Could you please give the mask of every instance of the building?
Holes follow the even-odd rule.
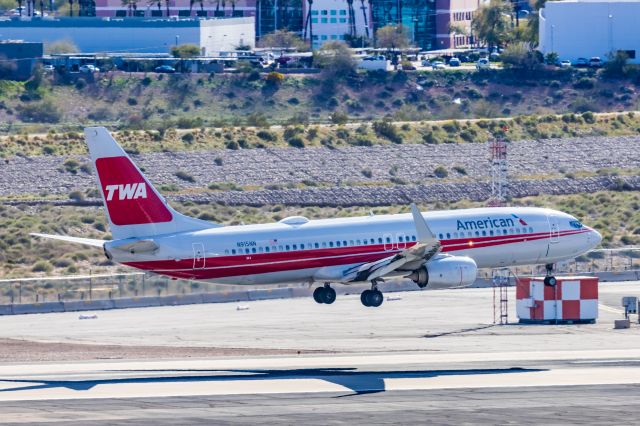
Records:
[[[472,45],[474,41],[472,36],[471,23],[473,17],[475,13],[483,4],[488,2],[488,0],[436,0],[436,14],[435,23],[436,29],[435,44],[434,49],[445,49],[465,47]]]
[[[0,78],[5,79],[26,80],[32,75],[33,69],[43,55],[43,42],[31,42],[8,40],[0,41],[0,77]]]
[[[404,1],[392,0],[372,0],[372,22],[374,34],[376,30],[388,25],[401,25],[406,31],[411,43],[425,50],[432,50],[438,47],[435,42],[436,34],[436,6],[437,0],[408,0]]]
[[[312,37],[314,49],[320,46],[325,42],[358,37],[368,38],[372,37],[371,15],[369,6],[371,2],[363,0],[313,0],[310,6],[309,0],[304,0],[305,6],[304,14],[303,37],[307,40]]]
[[[163,0],[139,2],[133,1],[129,2],[121,0],[94,0],[95,6],[95,15],[99,17],[145,17],[149,18],[176,17],[188,18],[193,17],[217,18],[228,17],[244,17],[255,16],[256,0],[203,0],[199,1],[187,0]]]
[[[65,40],[73,42],[82,53],[118,52],[143,53],[167,53],[172,46],[179,44],[194,44],[199,46],[203,56],[216,54],[221,51],[230,51],[241,45],[255,47],[255,21],[253,17],[208,19],[148,19],[107,19],[82,17],[72,18],[17,20],[8,20],[0,21],[0,33],[3,37],[47,44],[54,41]]]
[[[256,34],[258,38],[277,29],[286,29],[299,33],[302,28],[302,5],[304,0],[164,0],[152,0],[142,3],[131,1],[130,8],[125,0],[84,0],[95,3],[94,14],[99,17],[124,18],[129,17],[152,18],[165,18],[169,17],[190,18],[256,17]],[[89,17],[92,12],[88,12]]]
[[[613,1],[595,0],[568,0],[566,1],[548,1],[539,13],[539,50],[544,54],[554,52],[558,54],[560,59],[574,62],[579,58],[588,58],[596,56],[605,60],[610,52],[625,51],[631,63],[640,63],[640,26],[637,21],[640,16],[640,0],[617,0]]]

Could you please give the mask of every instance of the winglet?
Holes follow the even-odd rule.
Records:
[[[418,242],[430,242],[437,239],[433,233],[430,229],[424,218],[415,203],[411,203],[411,210],[415,227],[416,229]]]

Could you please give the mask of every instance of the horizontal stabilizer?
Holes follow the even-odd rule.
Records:
[[[121,250],[133,253],[145,253],[152,252],[156,251],[159,247],[152,239],[144,239],[142,240],[138,240],[131,242],[127,242],[123,244],[113,245],[110,246],[109,249]]]
[[[85,245],[89,246],[102,248],[105,243],[110,240],[105,240],[93,239],[74,237],[59,235],[46,234],[34,233],[30,233],[31,236],[56,240],[68,242]]]

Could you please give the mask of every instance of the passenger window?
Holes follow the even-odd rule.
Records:
[[[449,239],[451,238],[450,233],[447,233],[446,235],[448,240]]]
[[[475,231],[475,236],[479,236],[480,235],[479,231]]]
[[[340,241],[337,241],[336,243],[336,247],[340,247]]]
[[[269,246],[265,247],[265,252],[268,253],[270,252],[270,248],[268,247]]]
[[[382,238],[378,238],[378,243],[381,244],[382,244],[383,241]]]
[[[370,239],[370,244],[375,244],[375,240],[374,239]]]
[[[283,251],[283,247],[281,244],[279,247],[279,251]]]
[[[289,245],[285,245],[286,252],[287,251],[291,250],[290,249],[290,246]]]
[[[483,236],[486,236],[486,231],[483,230],[482,233]]]
[[[301,244],[300,247],[301,250],[304,250],[305,246],[304,244]]]
[[[489,235],[492,236],[494,235],[494,231],[492,230],[490,230]]]
[[[225,251],[226,256],[227,255],[229,254],[229,250],[227,248]]]
[[[399,242],[403,242],[403,236],[399,236],[398,239]]]
[[[319,243],[315,242],[317,243],[314,243],[314,245],[316,249],[319,248]]]
[[[327,246],[326,242],[322,242],[322,247],[324,248],[328,247]]]
[[[529,233],[533,233],[533,228],[531,227],[529,227]]]
[[[297,250],[297,246],[295,243],[292,247],[293,250]]]
[[[503,231],[504,236],[505,235],[509,234],[508,233],[508,232],[505,228]]]
[[[343,245],[345,248],[348,244],[347,243],[347,241],[343,241]]]
[[[441,232],[439,235],[439,239],[442,240],[443,239],[443,235]]]
[[[391,239],[388,237],[386,237],[386,242],[389,243],[391,242]]]
[[[356,244],[359,245],[361,245],[361,240],[356,240]]]
[[[255,247],[253,248],[252,249],[252,253],[256,253],[257,251]]]
[[[329,247],[333,247],[334,246],[333,242],[329,242]]]
[[[249,254],[250,253],[250,249],[248,248],[245,249],[245,254]]]

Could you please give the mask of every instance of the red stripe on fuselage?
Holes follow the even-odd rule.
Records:
[[[414,246],[416,242],[410,242],[398,248],[397,244],[392,245],[393,249],[386,250],[383,244],[359,246],[342,247],[283,252],[265,253],[255,253],[210,257],[205,259],[205,268],[193,269],[193,259],[170,260],[131,262],[124,262],[125,265],[178,278],[197,279],[210,279],[277,272],[360,263],[373,262],[402,251],[404,248]],[[451,239],[441,241],[442,247],[442,252],[453,252],[546,239],[551,238],[548,232],[539,233]],[[568,236],[588,232],[588,229],[560,231],[558,237]]]

